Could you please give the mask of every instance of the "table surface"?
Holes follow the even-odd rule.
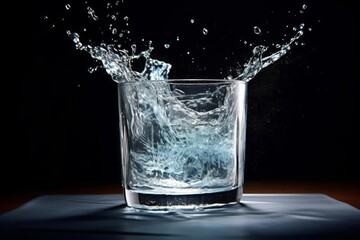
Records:
[[[245,239],[249,240],[268,239],[335,239],[339,240],[360,239],[360,210],[345,203],[323,194],[244,194],[239,204],[224,207],[198,210],[187,210],[166,212],[137,210],[127,207],[122,194],[98,194],[96,195],[49,195],[38,197],[29,201],[20,207],[7,213],[0,215],[0,239],[46,239],[57,240],[72,239],[83,240],[142,239]]]
[[[351,205],[359,209],[360,209],[360,183],[356,182],[315,182],[273,181],[247,181],[244,185],[244,193],[314,193],[325,194],[333,198]],[[20,206],[26,202],[36,197],[51,194],[122,194],[122,189],[121,185],[113,184],[109,184],[107,185],[73,186],[74,187],[60,187],[51,189],[26,191],[0,196],[0,214],[10,211]]]

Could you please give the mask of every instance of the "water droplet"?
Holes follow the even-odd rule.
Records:
[[[294,31],[297,31],[297,28],[295,27],[294,26],[292,30]]]
[[[113,21],[117,21],[115,20],[117,19],[115,15],[112,15],[111,18]]]
[[[123,37],[123,33],[120,33],[119,36],[121,39]]]
[[[85,28],[82,30],[85,32],[88,30]]]
[[[70,4],[66,4],[65,7],[66,10],[70,10],[71,9],[71,5]]]
[[[308,28],[308,31],[312,31],[312,28]]]
[[[303,4],[302,8],[304,11],[307,7],[307,5],[305,4]]]
[[[300,30],[300,32],[299,30],[293,38],[295,40],[299,38],[303,35],[303,31]]]
[[[133,44],[131,45],[132,53],[134,56],[136,52],[136,44]]]
[[[95,67],[89,67],[88,70],[89,73],[92,73],[96,71],[98,67],[97,66]]]
[[[258,35],[261,34],[261,29],[259,27],[255,26],[254,27],[254,33]]]
[[[208,29],[204,28],[203,27],[203,31],[202,31],[204,35],[207,35],[208,33]]]
[[[247,41],[244,41],[244,44],[247,44]]]
[[[187,55],[190,55],[190,52],[188,50]]]
[[[128,29],[127,34],[130,34],[130,31]]]
[[[178,35],[176,38],[176,41],[179,41],[180,39]]]
[[[128,21],[129,19],[128,15],[127,17],[126,15],[124,18],[125,21]]]
[[[193,24],[195,22],[194,19],[191,19],[190,22],[191,23]]]
[[[53,24],[52,23],[51,28],[55,28],[55,24]]]
[[[115,4],[115,5],[119,5],[120,1],[116,1]]]
[[[113,28],[111,32],[113,32],[111,33],[115,35],[117,33],[117,29],[115,28]]]
[[[44,20],[48,20],[48,16],[44,16]]]
[[[171,48],[170,47],[170,45],[168,44],[164,44],[164,47],[167,49]]]
[[[303,29],[305,25],[304,23],[301,23],[299,27],[301,29]]]
[[[87,10],[89,15],[93,20],[97,21],[98,20],[98,16],[96,15],[94,10],[89,6],[88,5]]]

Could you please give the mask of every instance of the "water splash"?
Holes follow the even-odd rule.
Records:
[[[94,45],[84,45],[80,40],[79,34],[75,32],[71,33],[66,33],[71,36],[76,48],[88,52],[93,58],[98,60],[102,63],[103,67],[110,75],[115,82],[120,82],[139,81],[155,79],[167,79],[170,73],[171,64],[151,58],[151,54],[154,50],[150,41],[148,49],[137,53],[132,47],[131,54],[126,50],[112,44],[98,46]],[[288,52],[292,46],[298,44],[297,40],[304,34],[305,23],[301,23],[298,27],[292,27],[296,34],[284,44],[275,44],[275,52],[266,55],[271,46],[259,45],[254,47],[252,51],[253,55],[247,62],[239,67],[236,76],[224,76],[224,79],[234,79],[247,82],[253,79],[260,71],[278,60]],[[126,29],[118,30],[111,22],[109,29],[112,36],[124,39],[129,42],[130,30]],[[144,68],[140,71],[136,71],[132,69],[132,62],[143,58],[145,61]],[[96,14],[94,9],[87,5],[87,12],[90,18],[96,21],[100,18]],[[258,26],[254,26],[253,30],[256,35],[260,35],[262,31]],[[122,19],[128,27],[129,16],[125,15]],[[202,35],[207,35],[209,31],[206,27],[202,28]],[[165,42],[163,45],[165,49],[170,49],[170,44]],[[109,17],[114,21],[118,18],[112,13]],[[253,46],[253,44],[243,40],[243,45]],[[195,23],[194,17],[189,20],[191,24]],[[305,4],[300,8],[304,10],[308,7]],[[176,35],[176,41],[179,42],[180,37]],[[186,51],[185,54],[190,56],[190,51]],[[66,8],[70,8],[70,5],[66,5]],[[194,63],[194,57],[192,57],[192,63]],[[108,9],[111,4],[107,3]],[[281,40],[285,41],[285,38]]]
[[[132,54],[128,55],[128,51],[116,48],[112,43],[106,46],[94,46],[87,45],[85,46],[81,43],[79,33],[74,33],[70,34],[68,33],[72,38],[77,49],[86,51],[94,58],[101,61],[105,70],[112,78],[116,82],[123,82],[149,80],[158,80],[167,79],[171,69],[171,65],[162,61],[157,60],[150,57],[153,47],[151,47],[151,43],[149,43],[150,46],[148,50],[135,54],[136,50],[132,49]],[[303,35],[303,31],[299,29],[289,42],[281,45],[277,43],[276,48],[280,48],[279,50],[269,55],[263,56],[269,47],[263,45],[255,46],[253,49],[253,55],[243,67],[238,76],[236,76],[232,79],[249,82],[251,80],[263,69],[277,61],[291,49],[292,44]],[[130,63],[134,60],[144,57],[146,62],[143,72],[137,72],[133,70]],[[167,49],[171,46],[168,44],[163,45]],[[248,44],[245,40],[243,44]],[[187,55],[191,54],[188,50]]]
[[[136,44],[131,44],[130,52],[119,45],[111,44],[90,45],[81,43],[80,34],[68,30],[67,33],[75,44],[76,49],[89,53],[91,57],[101,62],[102,66],[115,82],[120,83],[132,82],[135,84],[123,84],[120,93],[134,117],[126,122],[132,137],[132,144],[138,148],[129,150],[130,160],[129,184],[134,189],[157,187],[180,189],[191,187],[196,187],[202,191],[204,187],[231,186],[236,179],[232,176],[234,167],[233,154],[239,146],[235,146],[231,143],[236,133],[233,120],[225,118],[225,112],[234,111],[240,106],[229,99],[233,91],[245,91],[245,88],[235,89],[225,85],[217,88],[212,91],[198,93],[192,99],[184,90],[171,88],[166,82],[152,80],[161,80],[168,79],[172,65],[150,57],[153,51],[152,42],[149,41],[147,50],[138,52]],[[223,78],[237,80],[240,85],[246,86],[246,82],[250,81],[263,69],[277,61],[284,56],[304,33],[304,24],[294,28],[295,34],[285,44],[275,44],[276,50],[268,55],[269,46],[259,45],[253,48],[252,57],[235,71],[237,75]],[[214,96],[219,102],[206,111],[199,111],[203,105],[210,103]],[[139,71],[134,71],[132,64],[140,59],[145,61],[143,69]],[[88,14],[94,21],[99,19],[92,8],[88,7]],[[257,35],[261,34],[261,29],[255,26],[253,31]],[[130,33],[129,30],[122,30],[118,37],[123,37],[122,33]],[[165,49],[171,48],[169,43],[163,45]],[[130,17],[126,16],[122,19],[127,23]],[[208,34],[208,30],[203,28],[203,35]],[[252,46],[246,40],[242,43]],[[194,19],[190,19],[190,24],[195,23]],[[98,68],[92,68],[88,71],[94,71]],[[190,50],[185,53],[190,56]],[[155,137],[156,141],[148,138]],[[110,30],[117,30],[111,26]],[[209,146],[218,146],[210,149]],[[175,39],[179,41],[179,35]],[[245,106],[244,101],[240,105]],[[193,56],[192,62],[196,61]],[[153,130],[154,125],[157,130]]]

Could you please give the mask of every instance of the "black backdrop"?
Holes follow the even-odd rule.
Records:
[[[127,0],[119,12],[129,16],[130,29],[134,43],[141,39],[152,40],[155,48],[154,57],[170,62],[173,66],[172,77],[196,76],[196,71],[190,63],[191,57],[210,67],[202,72],[198,76],[218,77],[220,67],[234,63],[238,55],[240,61],[251,56],[251,48],[239,40],[266,44],[281,42],[284,32],[289,36],[294,33],[290,28],[304,21],[306,30],[311,27],[313,31],[306,31],[300,42],[304,42],[306,46],[295,46],[288,55],[263,71],[249,84],[247,143],[245,180],[283,180],[358,181],[356,140],[358,136],[358,80],[355,76],[355,58],[358,48],[357,34],[359,29],[355,4],[349,1],[240,1],[133,1]],[[6,35],[10,43],[5,46],[8,55],[4,70],[6,78],[16,84],[15,91],[6,103],[11,108],[10,125],[5,126],[12,133],[4,139],[10,144],[10,154],[4,154],[1,165],[2,179],[2,193],[15,190],[38,189],[87,184],[120,183],[120,164],[117,97],[117,85],[101,69],[92,74],[88,73],[88,68],[97,64],[84,52],[78,51],[65,33],[66,29],[79,31],[85,26],[90,30],[82,35],[91,34],[91,19],[84,18],[85,5],[68,0],[43,3],[19,4],[10,10],[14,13],[5,22],[11,29]],[[106,1],[87,1],[96,10],[106,5]],[[200,47],[207,43],[213,55],[203,55]],[[258,26],[263,30],[260,36],[253,33],[253,26]],[[299,11],[305,2],[308,7],[302,16]],[[201,32],[205,26],[210,32],[205,37]],[[171,43],[169,50],[163,47],[163,43]],[[72,4],[69,12],[65,8],[66,3]],[[177,43],[175,39],[179,34],[182,41]],[[101,37],[109,41],[110,34]],[[234,56],[226,61],[223,56]],[[191,51],[191,55],[186,57],[186,51]],[[110,21],[104,22],[104,26],[108,26]],[[191,26],[190,19],[196,22]],[[65,15],[65,21],[60,20]]]

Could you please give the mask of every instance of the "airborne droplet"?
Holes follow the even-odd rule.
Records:
[[[261,29],[259,27],[255,26],[254,29],[254,33],[258,35],[261,34]]]
[[[87,8],[88,13],[93,20],[97,21],[98,20],[98,16],[96,15],[94,10],[89,6]]]

